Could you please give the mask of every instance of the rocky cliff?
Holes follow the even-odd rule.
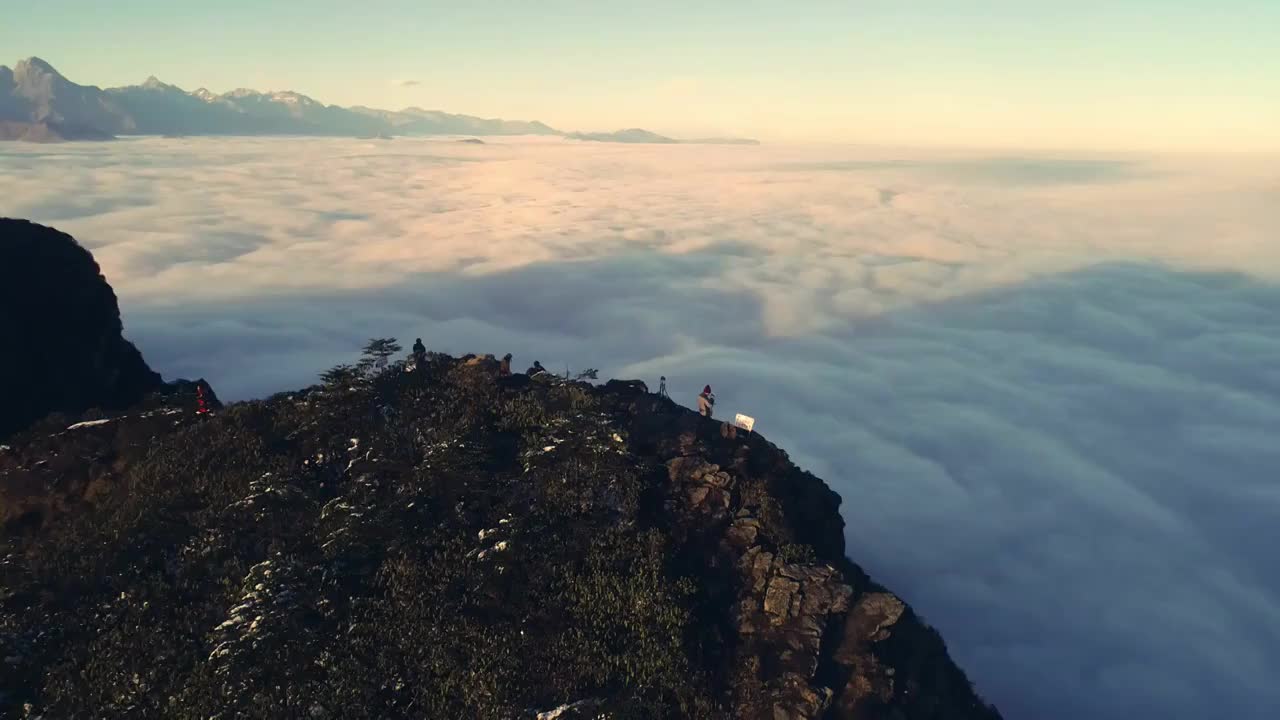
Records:
[[[161,387],[160,376],[150,370],[137,349],[122,336],[122,324],[116,297],[90,253],[63,232],[25,221],[0,218],[0,331],[4,336],[0,346],[0,439],[53,411],[79,412],[92,407],[124,408]]]
[[[846,557],[839,496],[760,435],[743,433],[649,393],[641,382],[577,383],[549,376],[502,376],[493,358],[430,356],[421,364],[398,363],[372,375],[336,373],[328,384],[200,413],[193,384],[153,395],[125,410],[47,418],[0,445],[0,716],[59,718],[705,718],[994,719],[999,715],[978,698],[934,631]],[[55,265],[84,264],[63,242]],[[94,270],[91,294],[115,311]]]

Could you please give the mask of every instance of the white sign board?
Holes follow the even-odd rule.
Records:
[[[752,417],[741,414],[737,414],[735,418],[735,424],[736,426],[749,432],[753,431],[755,419]]]

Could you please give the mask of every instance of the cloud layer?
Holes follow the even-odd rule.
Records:
[[[938,625],[959,662],[1010,718],[1269,717],[1280,704],[1280,578],[1272,554],[1280,542],[1280,183],[1272,162],[1206,158],[984,157],[845,148],[642,147],[518,140],[476,146],[429,140],[146,140],[103,145],[0,148],[0,213],[51,223],[90,246],[121,297],[128,333],[166,376],[207,376],[223,397],[250,397],[306,384],[373,334],[395,334],[446,351],[516,352],[517,362],[599,367],[610,376],[667,377],[678,398],[712,382],[726,411],[754,414],[760,430],[842,493],[851,555]]]

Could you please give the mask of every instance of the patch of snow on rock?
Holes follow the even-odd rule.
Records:
[[[111,419],[101,419],[99,420],[95,420],[80,422],[67,427],[66,430],[72,430],[103,425],[114,421]]]
[[[593,699],[585,699],[573,703],[562,705],[551,710],[537,713],[536,720],[558,720],[567,713],[580,708],[585,708],[598,703],[600,701]]]

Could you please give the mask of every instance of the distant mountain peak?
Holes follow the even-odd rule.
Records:
[[[142,83],[141,87],[149,89],[171,89],[173,86],[166,84],[153,75],[151,75]]]
[[[295,104],[309,106],[323,104],[310,97],[293,91],[275,91],[270,93],[269,97],[273,100],[290,104]]]
[[[14,75],[18,78],[24,78],[30,81],[45,77],[66,82],[70,82],[47,62],[40,58],[33,56],[19,61],[14,68]]]
[[[574,133],[569,136],[574,139],[585,141],[648,144],[674,144],[680,141],[639,128],[629,128],[610,133]]]
[[[46,61],[36,56],[31,56],[18,62],[15,69],[20,70],[35,70],[56,75],[60,75],[56,69]]]
[[[616,132],[570,133],[566,137],[582,141],[647,144],[708,144],[731,145],[759,145],[758,141],[747,138],[708,138],[689,140],[678,140],[640,128],[627,128]]]

